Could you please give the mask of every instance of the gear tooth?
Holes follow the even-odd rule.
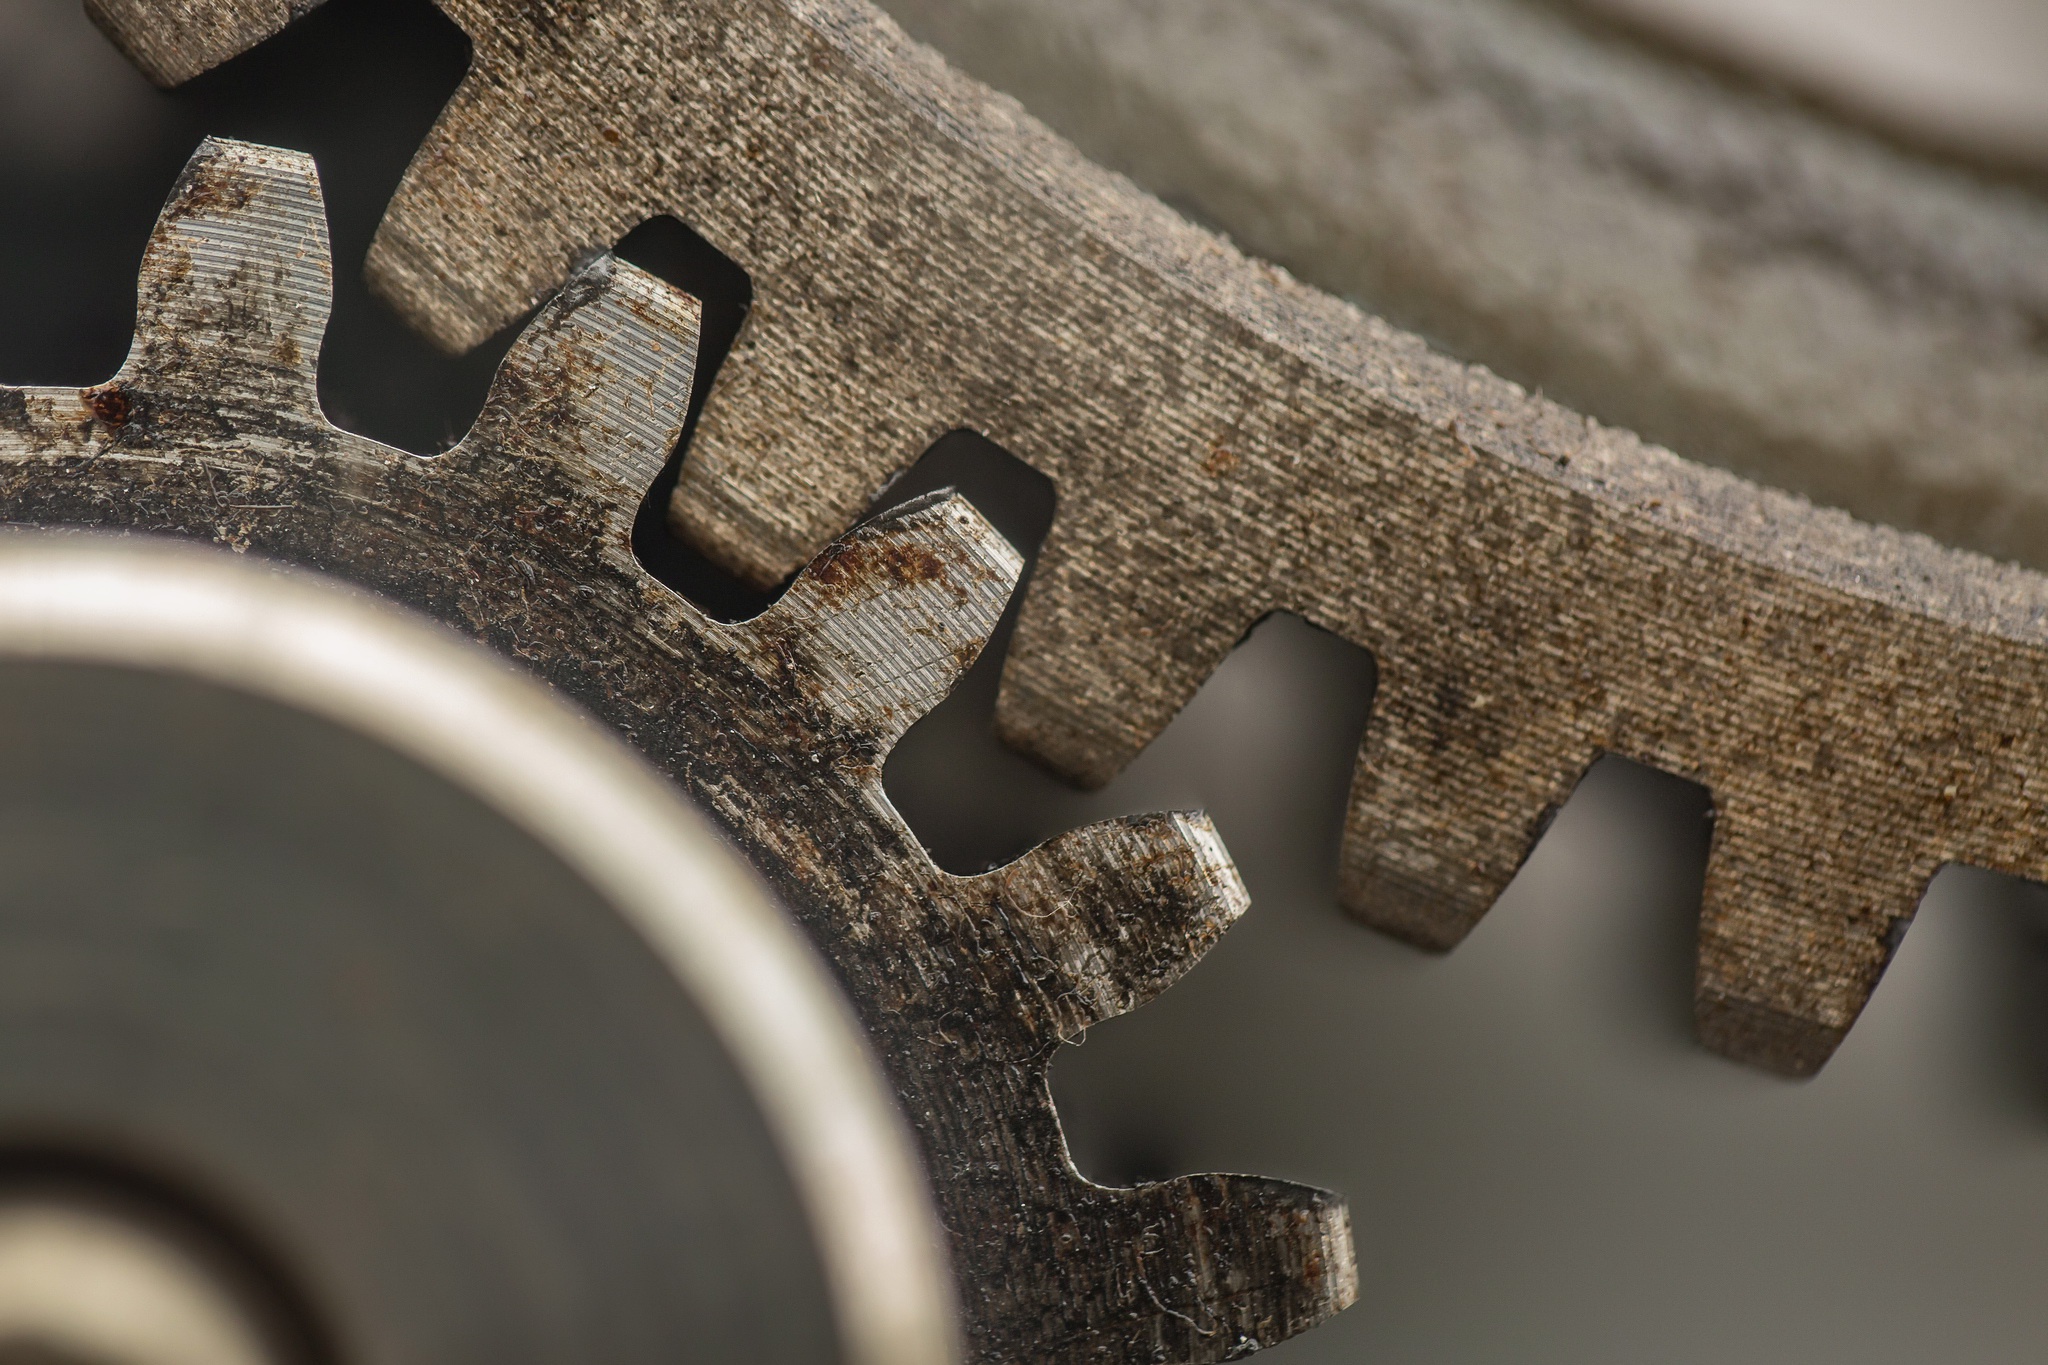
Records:
[[[683,429],[694,379],[701,313],[698,301],[645,272],[606,253],[582,267],[523,331],[499,367],[476,427],[456,450],[528,455],[561,463],[615,513],[627,533],[645,492],[660,473]]]
[[[1134,1268],[1132,1298],[1142,1317],[1131,1334],[1129,1357],[1203,1362],[1236,1359],[1306,1330],[1351,1305],[1357,1298],[1357,1271],[1348,1207],[1336,1193],[1288,1182],[1245,1176],[1195,1175],[1119,1192],[1126,1198],[1121,1212],[1139,1231],[1123,1240],[1143,1249]],[[1163,1274],[1150,1274],[1152,1263],[1165,1268]],[[1156,1308],[1154,1316],[1141,1313],[1145,1304]]]
[[[979,654],[995,626],[1023,569],[1022,557],[964,498],[948,490],[905,505],[837,540],[805,568],[782,598],[751,627],[766,636],[781,635],[803,654],[803,687],[839,716],[874,739],[884,753],[907,728],[939,702]]]
[[[120,389],[124,406],[152,393],[174,402],[202,403],[210,412],[274,422],[281,413],[318,421],[317,364],[331,301],[332,271],[322,194],[312,159],[304,154],[209,137],[190,158],[147,244],[139,275],[135,339],[121,374],[99,394]]]
[[[1062,835],[981,878],[993,887],[996,908],[1021,943],[1016,950],[1026,985],[1018,997],[1019,1010],[1040,1034],[1072,1039],[1091,1024],[1131,1010],[1161,992],[1194,964],[1249,905],[1246,890],[1209,817],[1198,812],[1114,819]]]
[[[322,0],[185,0],[173,5],[160,0],[84,0],[87,14],[150,80],[162,87],[176,86],[257,45],[320,4]]]

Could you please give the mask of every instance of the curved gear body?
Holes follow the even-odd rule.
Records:
[[[831,545],[766,615],[735,627],[711,622],[640,568],[629,547],[633,516],[681,430],[695,363],[696,305],[631,267],[602,260],[571,281],[514,346],[469,437],[442,457],[418,458],[333,429],[320,414],[313,385],[330,271],[317,180],[304,156],[209,142],[189,166],[145,253],[135,345],[120,375],[93,390],[0,389],[0,503],[10,521],[126,528],[200,538],[319,569],[416,606],[513,656],[624,732],[721,824],[835,961],[921,1139],[954,1258],[973,1355],[983,1360],[1222,1360],[1268,1345],[1344,1307],[1356,1293],[1347,1215],[1334,1195],[1268,1180],[1204,1175],[1119,1191],[1088,1184],[1069,1162],[1045,1081],[1051,1051],[1096,1020],[1136,1006],[1183,972],[1245,906],[1236,874],[1203,816],[1118,820],[1062,837],[984,876],[954,877],[934,865],[882,793],[882,761],[897,738],[973,662],[1021,567],[1017,554],[957,497],[918,502]]]

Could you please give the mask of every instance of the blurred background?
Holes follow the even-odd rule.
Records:
[[[1868,1011],[1818,1079],[1790,1083],[1721,1061],[1690,1041],[1691,947],[1711,796],[1693,784],[1613,759],[1595,765],[1506,895],[1458,951],[1434,958],[1355,926],[1334,905],[1335,852],[1352,753],[1371,706],[1371,659],[1293,619],[1273,617],[1255,631],[1169,730],[1106,791],[1077,794],[999,747],[988,727],[1001,645],[891,759],[889,790],[942,864],[979,869],[1075,823],[1124,812],[1200,805],[1214,814],[1253,891],[1253,910],[1181,985],[1060,1057],[1054,1082],[1080,1169],[1107,1184],[1201,1169],[1261,1172],[1338,1188],[1352,1200],[1363,1289],[1359,1306],[1276,1353],[1282,1362],[2005,1362],[2042,1353],[2048,1320],[2048,902],[2039,890],[1962,868],[1940,875]],[[1955,543],[2048,568],[2048,4],[2006,0],[888,0],[904,25],[1196,219],[1457,353],[1690,455]],[[0,382],[88,385],[111,375],[126,350],[140,247],[184,158],[210,132],[312,151],[323,171],[340,273],[321,396],[337,424],[419,452],[446,448],[473,418],[503,343],[452,361],[408,333],[363,290],[357,271],[385,198],[466,65],[467,42],[426,0],[336,0],[251,56],[171,94],[148,87],[66,0],[0,0]],[[957,483],[1028,548],[1056,512],[1047,482],[976,436],[948,437],[890,495]],[[621,249],[709,300],[713,337],[744,309],[744,274],[677,224],[651,225]],[[645,519],[642,552],[674,584],[726,616],[758,606]]]

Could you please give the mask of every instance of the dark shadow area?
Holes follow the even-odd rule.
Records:
[[[648,571],[717,620],[738,621],[757,615],[778,597],[787,583],[765,592],[746,585],[676,534],[668,521],[668,508],[701,413],[721,367],[745,321],[752,299],[752,284],[744,269],[682,222],[664,214],[638,226],[615,246],[615,254],[697,299],[701,306],[699,348],[689,407],[677,449],[642,501],[633,532],[633,552]]]
[[[112,106],[121,117],[94,122],[94,135],[64,158],[10,166],[0,231],[0,294],[8,314],[0,335],[0,378],[12,383],[89,384],[109,376],[124,358],[132,331],[135,275],[142,247],[181,168],[205,135],[224,136],[308,152],[318,163],[327,204],[336,268],[335,306],[320,361],[322,403],[335,424],[412,451],[444,450],[469,428],[511,333],[458,360],[439,353],[369,294],[360,270],[376,225],[410,158],[467,69],[469,42],[428,0],[332,0],[267,43],[172,92],[156,92],[101,39],[74,5],[50,9],[42,25],[62,32],[62,48],[78,69],[39,105],[39,119],[52,124],[88,119],[85,106]]]
[[[1613,989],[1629,993],[1628,1013],[1649,1023],[1660,1037],[1694,1046],[1694,996],[1701,897],[1715,819],[1711,794],[1702,784],[1611,753],[1596,758],[1537,844],[1538,850],[1555,839],[1573,859],[1586,857],[1580,850],[1591,843],[1606,850],[1605,856],[1621,862],[1639,910],[1603,948],[1611,955]]]

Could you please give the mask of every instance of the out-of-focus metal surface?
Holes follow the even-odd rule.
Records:
[[[1648,31],[1883,128],[1917,146],[1996,166],[2048,172],[2048,9],[2031,0],[1636,0],[1582,0],[1588,9],[1625,19]]]
[[[108,1201],[40,1191],[0,1197],[0,1360],[9,1365],[299,1365],[267,1339],[266,1324],[245,1304],[246,1290],[230,1282],[187,1240]]]
[[[227,555],[147,540],[15,534],[0,540],[0,838],[9,875],[0,893],[0,1160],[127,1168],[210,1206],[263,1247],[341,1360],[419,1363],[480,1352],[495,1360],[670,1360],[678,1350],[773,1361],[945,1361],[955,1332],[945,1266],[917,1158],[849,1008],[801,935],[700,817],[596,725],[484,653],[361,593]]]

